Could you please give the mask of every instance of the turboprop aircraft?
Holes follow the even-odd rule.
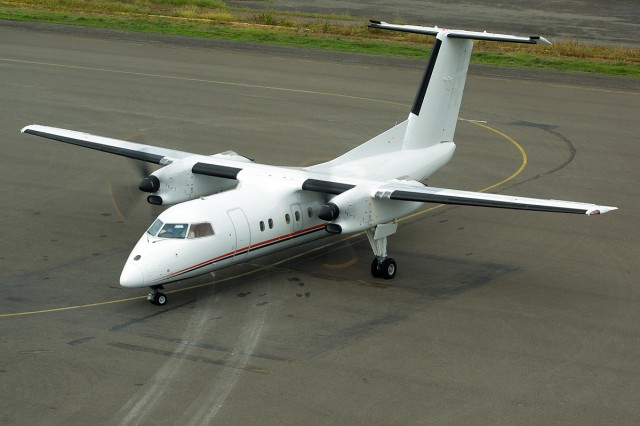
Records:
[[[161,291],[165,284],[214,271],[241,262],[330,235],[365,232],[375,255],[371,265],[371,273],[378,278],[391,279],[396,275],[397,265],[387,254],[387,238],[396,232],[398,218],[420,209],[424,202],[595,215],[608,212],[617,208],[585,203],[530,198],[430,187],[421,182],[447,163],[456,149],[453,139],[474,39],[533,44],[550,44],[547,39],[428,27],[390,24],[372,20],[369,27],[432,35],[436,37],[432,53],[407,120],[331,161],[303,168],[283,167],[260,164],[231,151],[208,156],[102,137],[80,132],[38,125],[28,125],[21,132],[165,166],[152,173],[139,184],[139,189],[149,194],[148,203],[165,206],[173,205],[160,214],[138,241],[126,262],[120,278],[122,287],[151,287],[148,298],[153,304],[164,305],[168,298]]]

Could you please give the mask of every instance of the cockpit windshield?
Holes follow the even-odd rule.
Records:
[[[185,238],[187,234],[188,224],[165,224],[160,231],[157,236],[160,238],[181,238],[179,239]]]
[[[160,229],[162,228],[163,224],[163,223],[160,219],[156,219],[147,231],[147,233],[153,236],[155,236]]]
[[[157,236],[159,238],[169,238],[182,239],[187,238],[191,239],[204,237],[214,235],[213,229],[210,223],[206,222],[200,223],[188,224],[184,223],[180,224],[165,224],[158,218],[150,227],[147,231],[147,233],[153,236]]]

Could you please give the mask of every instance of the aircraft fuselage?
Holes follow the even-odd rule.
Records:
[[[151,228],[141,237],[129,256],[121,276],[121,284],[125,287],[142,287],[159,285],[207,273],[280,250],[331,235],[325,231],[326,222],[316,216],[328,198],[322,194],[299,191],[294,194],[278,194],[276,190],[270,193],[263,188],[243,188],[194,200],[169,208],[158,217],[155,231]],[[193,231],[210,224],[212,232],[201,235]],[[163,233],[163,229],[177,231],[176,235]]]

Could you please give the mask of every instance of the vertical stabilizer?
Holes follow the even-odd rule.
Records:
[[[529,37],[459,30],[447,30],[436,27],[428,27],[408,25],[397,25],[379,21],[371,21],[370,28],[392,30],[437,36],[434,47],[408,119],[408,124],[403,143],[403,150],[426,148],[444,142],[453,141],[459,111],[474,40],[481,40],[536,44],[551,44],[544,38],[535,36]]]
[[[456,124],[461,102],[470,58],[473,45],[471,40],[465,39],[451,39],[446,36],[446,32],[439,32],[429,62],[416,96],[408,121],[408,125],[403,144],[403,149],[414,149],[425,148],[446,141],[453,141]]]

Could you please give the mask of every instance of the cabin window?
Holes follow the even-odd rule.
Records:
[[[188,235],[188,239],[199,238],[214,235],[214,232],[210,223],[206,222],[203,223],[191,224]]]
[[[269,229],[273,229],[273,221],[270,217],[270,219],[268,219],[268,223]]]
[[[260,221],[259,226],[260,224],[260,230],[263,231],[265,230],[265,225],[264,221]]]
[[[163,222],[159,219],[156,219],[147,231],[147,233],[153,236],[155,236],[162,227],[163,226]]]
[[[296,210],[294,213],[296,222],[297,221],[300,221],[301,215],[300,216],[300,211]]]
[[[286,224],[290,224],[291,220],[290,216],[287,212],[287,214],[285,214],[285,220]]]
[[[308,211],[308,217],[311,218],[313,217],[313,209],[312,207],[308,207],[307,213]]]
[[[158,238],[174,238],[181,239],[186,237],[187,229],[189,224],[165,224],[162,228],[158,234]]]

